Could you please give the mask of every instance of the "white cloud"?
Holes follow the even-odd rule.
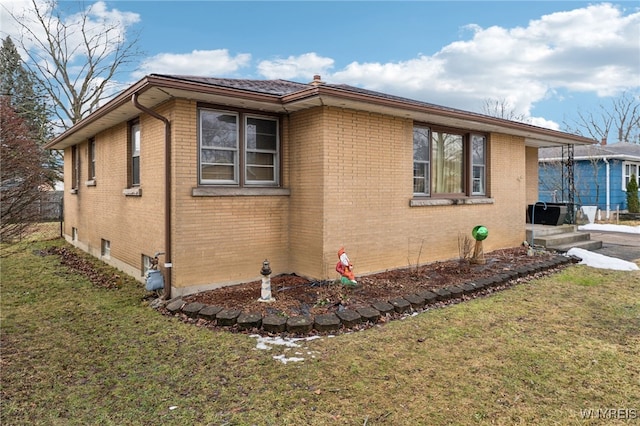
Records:
[[[275,79],[280,78],[284,79],[301,78],[305,78],[309,80],[316,74],[322,75],[326,73],[334,66],[334,59],[318,56],[316,53],[312,52],[296,56],[290,56],[285,59],[264,60],[259,63],[257,67],[260,74],[268,79]]]
[[[485,99],[507,99],[516,113],[529,115],[534,104],[560,91],[591,92],[601,96],[613,96],[627,89],[639,86],[638,67],[640,56],[638,45],[640,38],[640,13],[636,11],[624,17],[621,10],[610,4],[600,4],[565,12],[554,13],[532,21],[527,26],[510,29],[493,26],[485,29],[471,23],[465,28],[473,32],[470,39],[449,44],[432,56],[419,56],[413,59],[390,63],[351,63],[331,76],[333,80],[458,108],[478,111]],[[557,129],[559,124],[537,117],[531,117],[530,123]]]
[[[544,118],[531,116],[531,111],[538,102],[576,93],[589,93],[601,96],[615,96],[624,90],[639,88],[638,65],[640,61],[640,12],[637,8],[629,12],[608,2],[568,11],[552,13],[531,21],[525,26],[509,28],[494,26],[484,28],[471,22],[463,28],[464,39],[448,44],[432,55],[416,53],[415,57],[389,62],[353,62],[336,67],[335,59],[312,52],[280,58],[266,59],[254,64],[250,53],[230,54],[227,49],[195,50],[189,53],[162,53],[145,59],[132,77],[138,78],[151,73],[224,76],[238,74],[241,69],[247,69],[246,75],[258,74],[267,79],[286,79],[308,81],[317,73],[329,83],[344,83],[472,111],[479,111],[487,99],[506,99],[516,114],[524,114],[532,124],[558,129],[559,125]],[[91,5],[92,20],[119,23],[125,28],[139,21],[139,15],[108,8],[103,1]],[[15,11],[28,10],[29,2],[22,0],[11,1],[1,0],[3,6]],[[11,34],[12,25],[3,12],[1,20],[3,34]]]
[[[547,119],[543,117],[536,117],[532,116],[528,118],[528,123],[535,126],[546,128],[554,130],[561,130],[560,125],[557,123],[553,121]]]
[[[180,54],[168,53],[162,53],[146,59],[142,63],[138,70],[132,75],[138,79],[150,73],[185,75],[218,76],[233,73],[242,67],[245,67],[249,65],[251,58],[250,54],[242,53],[232,56],[227,49],[218,49],[214,50],[195,50],[189,53]]]

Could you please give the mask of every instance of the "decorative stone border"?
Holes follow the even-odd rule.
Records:
[[[565,265],[580,260],[569,257],[557,255],[549,259],[528,265],[490,277],[484,278],[453,286],[411,294],[385,301],[375,301],[370,306],[318,315],[314,317],[306,316],[287,317],[271,314],[264,316],[258,312],[245,312],[235,309],[225,309],[219,306],[205,305],[199,302],[186,302],[181,298],[172,299],[163,307],[170,316],[183,314],[192,319],[202,319],[220,327],[236,327],[240,330],[256,330],[274,334],[286,333],[296,335],[305,335],[315,331],[321,333],[337,332],[342,329],[351,329],[364,323],[375,324],[385,315],[404,315],[425,310],[440,305],[454,303],[474,294],[480,294],[504,285],[515,279],[533,277],[534,274]]]

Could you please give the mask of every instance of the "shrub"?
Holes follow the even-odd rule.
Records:
[[[635,174],[632,174],[629,182],[626,187],[627,197],[627,204],[629,213],[640,213],[640,203],[638,195],[638,186],[636,176]]]

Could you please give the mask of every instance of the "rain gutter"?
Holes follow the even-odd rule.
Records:
[[[165,141],[164,145],[165,149],[165,211],[164,236],[165,242],[164,252],[165,260],[164,266],[165,270],[165,277],[164,290],[162,298],[167,301],[171,298],[172,274],[172,244],[171,195],[171,129],[170,122],[167,118],[148,108],[142,105],[138,101],[138,91],[133,93],[131,100],[134,106],[142,111],[159,120],[165,124]]]

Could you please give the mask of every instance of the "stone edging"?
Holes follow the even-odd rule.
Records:
[[[169,300],[163,308],[168,315],[178,315],[182,314],[191,319],[208,321],[212,325],[220,327],[234,327],[240,330],[250,330],[274,334],[306,335],[313,332],[323,333],[328,332],[337,332],[343,329],[351,329],[365,323],[376,324],[383,316],[402,315],[423,311],[438,304],[449,304],[461,301],[464,297],[484,292],[506,284],[515,279],[531,277],[535,274],[568,264],[578,260],[565,256],[555,256],[550,259],[528,265],[490,277],[472,281],[454,286],[411,294],[385,301],[377,301],[366,307],[359,308],[355,310],[347,309],[343,311],[318,315],[314,317],[306,316],[287,317],[273,314],[264,316],[258,312],[245,312],[235,309],[227,309],[217,306],[206,305],[199,302],[186,302],[181,298]]]

